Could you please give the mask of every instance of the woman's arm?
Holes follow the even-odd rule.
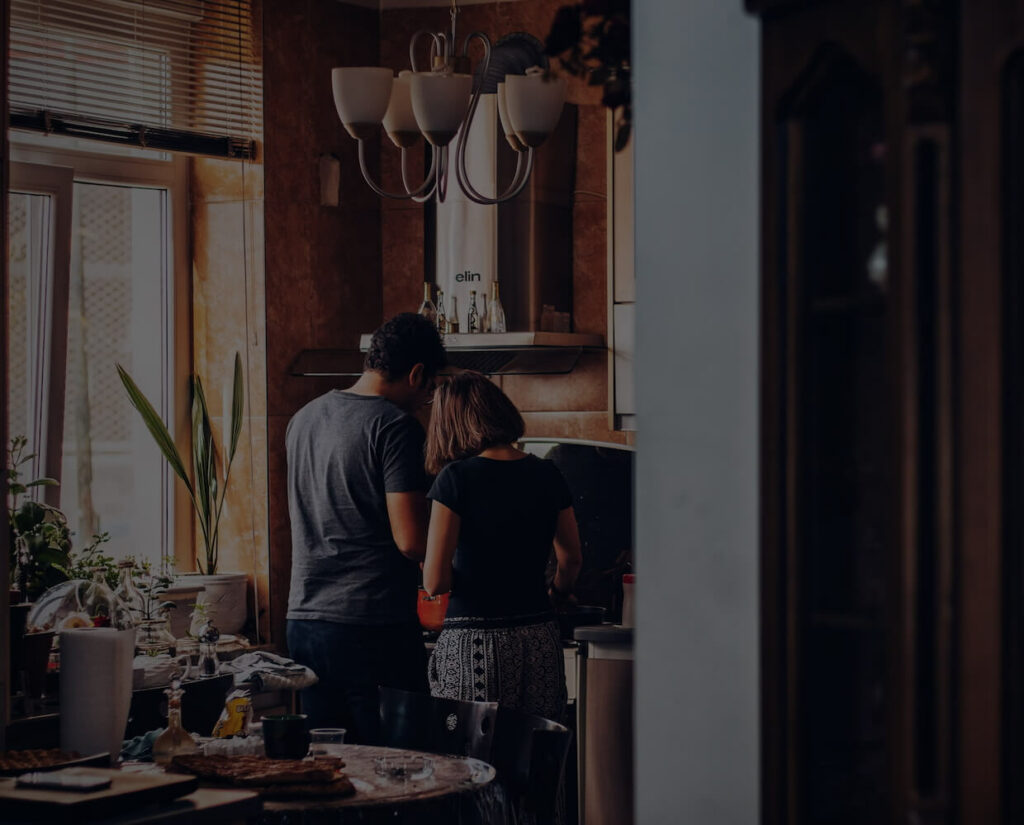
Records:
[[[458,514],[435,499],[432,503],[423,574],[424,587],[431,596],[450,591],[452,576],[452,563],[460,528],[460,518]]]
[[[553,595],[564,600],[571,594],[577,577],[582,566],[582,555],[578,528],[573,507],[567,507],[558,513],[554,543],[557,565],[557,569],[552,583]]]

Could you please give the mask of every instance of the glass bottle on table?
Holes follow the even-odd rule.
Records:
[[[182,726],[181,713],[181,699],[184,692],[181,688],[179,679],[174,679],[164,692],[168,698],[168,724],[166,728],[153,743],[153,759],[158,764],[168,764],[174,756],[195,753],[200,750],[192,737]]]
[[[434,324],[437,325],[437,308],[431,298],[431,286],[429,282],[424,282],[423,296],[423,300],[419,308],[418,313],[424,316]]]
[[[470,305],[467,318],[467,332],[472,333],[480,333],[480,318],[477,307],[476,296],[476,291],[471,289],[470,296]]]
[[[136,565],[134,559],[127,559],[118,563],[119,579],[115,593],[125,604],[131,612],[137,626],[145,617],[144,599],[134,580],[133,576]]]
[[[507,326],[505,314],[499,295],[499,285],[497,279],[491,282],[491,296],[487,306],[487,323],[488,331],[492,333],[502,333],[507,332]]]
[[[490,332],[489,321],[488,299],[485,293],[481,292],[480,297],[481,301],[480,318],[480,332],[485,333]]]
[[[436,309],[436,325],[438,332],[442,335],[446,334],[448,330],[448,321],[445,310],[444,303],[444,293],[439,288],[438,293]]]
[[[453,334],[458,334],[460,331],[460,327],[457,300],[457,295],[451,295],[451,309],[450,314],[448,317],[447,332]]]

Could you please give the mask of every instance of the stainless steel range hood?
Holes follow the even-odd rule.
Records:
[[[603,336],[596,334],[543,332],[524,332],[468,334],[452,334],[443,336],[449,363],[448,371],[470,369],[492,375],[563,374],[572,371],[584,351],[601,351],[604,347]],[[370,335],[362,335],[360,341],[360,350],[303,350],[294,360],[289,371],[295,376],[356,376],[363,372],[363,354],[369,346]]]

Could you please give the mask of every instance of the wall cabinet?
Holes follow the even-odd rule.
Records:
[[[763,39],[763,287],[762,533],[764,820],[771,823],[1018,823],[1024,820],[1024,6],[1017,0],[749,0],[747,8],[761,16]]]
[[[762,247],[762,599],[764,820],[771,823],[949,822],[956,815],[957,741],[954,501],[954,420],[953,143],[953,8],[942,2],[749,2],[748,7],[762,16]]]

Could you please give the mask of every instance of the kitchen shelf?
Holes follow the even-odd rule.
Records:
[[[563,374],[571,372],[584,352],[604,352],[604,337],[596,334],[541,332],[452,334],[443,336],[449,365],[441,374],[449,374],[454,370],[472,369],[491,375],[518,375]],[[308,349],[300,352],[288,370],[291,375],[311,377],[358,376],[363,372],[363,357],[372,337],[367,334],[360,338],[360,350],[330,349]]]

